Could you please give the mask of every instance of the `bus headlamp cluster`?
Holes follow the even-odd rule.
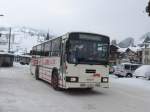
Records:
[[[66,81],[69,82],[78,82],[78,77],[76,77],[66,76]]]
[[[77,79],[73,77],[71,78],[70,79],[71,82],[75,82],[76,80]]]
[[[101,80],[102,83],[108,83],[109,80],[108,77],[102,77]]]

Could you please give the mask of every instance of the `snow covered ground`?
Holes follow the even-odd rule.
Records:
[[[117,78],[113,76],[110,77],[110,88],[106,89],[107,88],[95,88],[91,91],[78,89],[72,90],[60,91],[56,91],[52,89],[50,85],[42,81],[36,81],[34,77],[30,74],[29,70],[29,66],[23,66],[19,64],[15,64],[15,66],[11,68],[0,68],[0,112],[149,112],[150,99],[150,81],[144,79],[126,78]]]
[[[147,80],[147,79],[140,77],[142,78],[119,78],[115,76],[110,76],[111,80],[112,83],[116,83],[117,85],[117,83],[122,85],[129,86],[131,87],[129,88],[140,89],[149,90],[150,92],[150,80]]]

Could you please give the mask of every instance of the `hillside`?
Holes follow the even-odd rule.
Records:
[[[150,42],[150,32],[149,32],[145,34],[139,39],[143,42]]]
[[[32,47],[33,46],[42,42],[45,40],[47,33],[47,32],[40,30],[35,29],[26,27],[15,27],[11,28],[11,51],[15,53],[16,54],[20,54],[28,52],[30,52],[30,51]],[[10,28],[6,27],[0,27],[0,33],[2,34],[0,38],[0,48],[1,52],[2,50],[4,51],[8,51],[8,39],[10,31]],[[52,37],[52,35],[49,36]]]
[[[134,38],[130,37],[128,38],[127,38],[122,41],[117,45],[122,48],[127,48],[131,46],[134,46]]]

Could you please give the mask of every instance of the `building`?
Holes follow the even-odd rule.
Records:
[[[142,63],[145,64],[150,64],[150,48],[144,48],[143,51],[142,55],[143,53],[142,58],[143,56]]]
[[[110,65],[115,65],[119,63],[119,56],[120,52],[118,52],[119,47],[118,49],[118,47],[114,45],[110,45],[110,50],[109,61]]]
[[[142,62],[144,64],[150,64],[150,36],[147,36],[144,41],[143,44],[144,48],[142,50],[142,59],[143,57]]]
[[[142,51],[138,48],[140,47],[131,47],[127,48],[120,48],[119,50],[120,54],[119,59],[120,59],[120,63],[127,63],[125,62],[130,63],[142,63]]]
[[[143,53],[142,49],[139,49],[137,52],[137,58],[139,63],[142,64],[142,58],[143,60],[142,53],[143,55],[142,51]]]

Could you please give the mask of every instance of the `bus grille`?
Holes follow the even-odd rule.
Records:
[[[96,70],[88,69],[87,68],[85,72],[88,73],[96,73]]]

